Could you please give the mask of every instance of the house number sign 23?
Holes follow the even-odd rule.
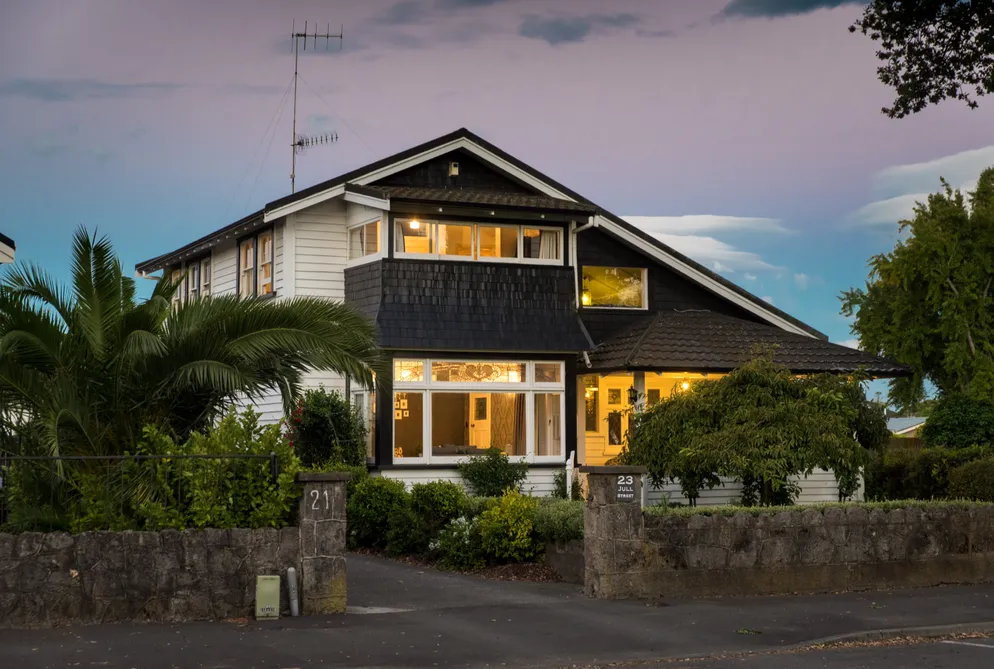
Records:
[[[620,502],[635,502],[635,477],[630,474],[617,475],[616,500]]]
[[[317,511],[324,510],[326,511],[330,509],[330,500],[328,490],[326,489],[322,491],[312,489],[310,492],[311,504],[311,509]]]

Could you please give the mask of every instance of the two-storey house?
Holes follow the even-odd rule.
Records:
[[[901,365],[828,342],[824,335],[711,271],[465,129],[459,130],[265,205],[263,209],[173,251],[137,265],[139,273],[190,271],[182,299],[227,293],[284,298],[311,294],[353,303],[377,325],[381,345],[393,359],[393,379],[374,395],[331,375],[313,374],[309,382],[345,392],[370,419],[369,462],[377,473],[410,481],[456,477],[457,462],[492,445],[531,463],[529,485],[538,492],[550,491],[554,475],[571,456],[580,464],[602,464],[621,452],[629,408],[635,402],[655,402],[702,379],[727,373],[746,357],[754,342],[776,343],[778,359],[797,373],[865,371],[883,377],[906,373]],[[275,390],[271,401],[258,408],[271,421],[281,418],[281,403]]]

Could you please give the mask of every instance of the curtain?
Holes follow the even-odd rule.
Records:
[[[526,435],[525,394],[511,393],[491,393],[491,440],[493,444],[509,455],[526,455]]]
[[[540,231],[540,239],[539,258],[546,259],[555,259],[558,254],[558,235],[557,231],[545,230]]]

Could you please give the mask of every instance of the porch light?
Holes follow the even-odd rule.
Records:
[[[630,386],[628,390],[628,397],[629,405],[634,406],[637,404],[639,396],[638,392],[634,386]]]
[[[409,223],[409,228],[413,230],[418,230],[420,227],[420,222],[417,220],[411,220]]]
[[[689,389],[690,385],[689,381],[683,381],[681,384],[681,390],[685,391]]]
[[[589,290],[583,290],[581,294],[581,301],[582,305],[587,306],[591,305],[591,295]]]

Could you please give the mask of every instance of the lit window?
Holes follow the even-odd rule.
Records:
[[[583,306],[646,309],[645,270],[641,268],[607,267],[583,266],[582,271],[582,287],[581,302]]]
[[[434,382],[476,382],[499,383],[524,383],[526,379],[526,363],[481,362],[477,363],[433,361],[431,365],[431,377]]]
[[[590,432],[599,432],[598,417],[599,408],[598,403],[599,392],[598,381],[598,377],[594,376],[588,376],[584,378],[585,394],[585,431]]]
[[[647,396],[647,406],[650,407],[654,406],[660,402],[661,396],[659,389],[648,389],[646,394]]]
[[[434,253],[435,223],[427,222],[416,219],[407,219],[395,221],[395,252],[409,254],[418,254],[425,255]]]
[[[380,228],[380,221],[376,220],[365,224],[354,227],[349,230],[349,245],[348,256],[349,260],[355,259],[378,253],[380,248],[379,232]]]
[[[395,392],[394,397],[394,458],[419,458],[423,456],[424,450],[424,392]]]
[[[274,267],[274,252],[273,233],[270,231],[259,235],[258,240],[258,264],[259,268],[258,277],[258,287],[257,291],[259,295],[268,295],[273,293]]]
[[[464,256],[471,257],[473,253],[473,226],[468,224],[437,223],[438,246],[439,254],[445,256]]]
[[[535,363],[535,379],[536,383],[557,383],[561,382],[561,364],[557,362],[553,363]]]
[[[478,238],[478,258],[503,258],[516,259],[518,255],[518,236],[519,228],[515,226],[498,226],[480,225],[477,230]]]
[[[375,409],[376,405],[375,398],[375,393],[364,390],[353,392],[353,406],[356,413],[366,426],[367,430],[366,451],[366,455],[367,459],[375,459],[376,414]]]
[[[454,456],[480,454],[493,446],[510,456],[525,456],[527,451],[526,416],[526,394],[503,392],[431,392],[432,456]]]
[[[251,238],[243,241],[239,246],[239,295],[242,297],[248,297],[255,294],[255,239]]]
[[[525,227],[523,231],[523,257],[530,259],[556,260],[560,259],[560,231]]]
[[[420,382],[424,380],[423,362],[419,360],[395,360],[394,365],[394,378],[395,382],[406,383]]]
[[[562,402],[560,393],[537,393],[535,397],[535,451],[537,456],[559,456],[563,455],[562,440]]]

